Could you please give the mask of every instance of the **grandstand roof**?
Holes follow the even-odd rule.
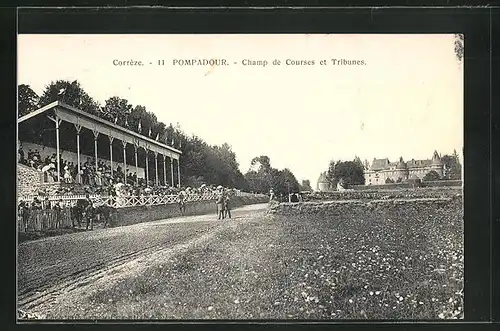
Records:
[[[59,101],[55,101],[18,119],[18,124],[22,123],[42,114],[53,112],[64,121],[79,125],[86,128],[121,140],[139,147],[146,148],[154,152],[157,152],[171,157],[178,158],[182,151],[145,136],[93,115]]]

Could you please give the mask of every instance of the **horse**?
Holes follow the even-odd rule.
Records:
[[[86,230],[88,230],[90,224],[90,230],[93,230],[93,226],[95,218],[96,218],[95,207],[89,204],[84,209],[83,214],[82,214],[86,224]]]
[[[111,216],[116,212],[116,208],[105,205],[101,205],[96,207],[89,205],[85,207],[83,214],[83,218],[86,222],[86,229],[88,229],[90,224],[90,229],[93,230],[93,226],[98,220],[102,220],[104,229],[109,224],[111,224],[112,218]]]
[[[111,214],[117,209],[104,205],[95,207],[91,205],[84,199],[78,199],[75,206],[71,207],[71,212],[72,224],[75,228],[75,219],[80,228],[82,221],[85,221],[87,230],[90,226],[92,231],[94,222],[96,222],[97,218],[102,219],[105,227],[111,222]]]
[[[83,221],[84,217],[83,218],[86,205],[86,200],[84,199],[78,199],[76,205],[75,205],[71,207],[71,212],[72,226],[75,227],[75,220],[76,220],[79,227],[81,226],[81,222]]]
[[[103,225],[104,229],[108,224],[110,224],[112,220],[111,215],[115,213],[116,212],[116,208],[105,205],[101,205],[94,208],[94,215],[95,217],[99,216],[100,217],[98,218],[103,220]]]

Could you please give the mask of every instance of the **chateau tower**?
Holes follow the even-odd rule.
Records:
[[[402,181],[406,181],[408,178],[408,170],[407,165],[404,161],[402,157],[400,157],[399,161],[396,167],[396,177],[397,179],[401,178]]]
[[[437,151],[434,151],[430,168],[438,173],[441,179],[444,175],[444,165]]]
[[[328,181],[327,178],[327,172],[324,172],[320,174],[320,175],[317,182],[317,190],[321,192],[329,191],[330,190],[330,186]]]

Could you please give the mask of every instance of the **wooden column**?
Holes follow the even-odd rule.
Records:
[[[98,166],[98,145],[97,141],[99,134],[99,132],[95,130],[93,130],[94,139],[94,143],[95,159],[95,168],[97,172]]]
[[[145,161],[146,160],[145,166],[146,174],[146,185],[148,185],[149,177],[148,161],[149,151],[146,147],[145,149],[146,155]]]
[[[136,177],[136,183],[138,186],[138,158],[137,151],[138,147],[137,144],[134,144],[135,158]]]
[[[173,163],[173,159],[174,161],[173,157],[170,157],[170,161],[171,175],[171,179],[172,187],[174,187],[174,178]]]
[[[157,158],[158,152],[155,151],[154,153],[155,159],[155,183],[158,187],[158,169]]]
[[[57,177],[57,181],[60,182],[60,152],[59,133],[59,128],[62,121],[57,115],[54,115],[54,117],[47,116],[51,120],[55,123],[56,133],[56,155]]]
[[[113,175],[113,159],[112,146],[114,139],[114,137],[108,135],[109,140],[110,156],[111,175],[112,177]]]
[[[126,169],[127,171],[126,164],[126,149],[127,143],[126,141],[122,141],[123,151],[123,165],[124,181],[125,185],[127,182],[127,178]]]
[[[178,186],[180,189],[181,185],[180,169],[180,159],[181,158],[177,159],[178,167]]]
[[[81,125],[75,124],[74,125],[76,130],[77,144],[77,167],[78,171],[77,178],[78,183],[82,183],[81,175],[80,174],[81,170],[80,161],[80,134],[82,127]]]
[[[163,163],[164,179],[164,186],[167,186],[166,168],[166,155],[163,154]]]

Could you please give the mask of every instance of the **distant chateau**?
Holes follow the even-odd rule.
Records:
[[[435,171],[441,179],[444,175],[444,165],[439,154],[435,150],[431,159],[416,160],[414,159],[405,162],[401,156],[398,162],[390,162],[388,158],[382,159],[378,159],[374,158],[370,167],[365,161],[364,171],[365,185],[379,185],[386,184],[388,179],[393,182],[404,182],[410,179],[422,179],[425,175],[431,171]],[[327,179],[327,172],[323,172],[318,179],[317,186],[317,191],[331,191],[332,189]]]
[[[388,178],[394,182],[403,182],[409,179],[422,179],[425,175],[431,171],[435,171],[441,179],[444,175],[444,164],[436,150],[431,159],[417,160],[412,159],[412,160],[405,162],[401,156],[398,162],[390,162],[387,158],[383,159],[374,159],[371,166],[364,171],[365,185],[376,185],[385,184]]]

